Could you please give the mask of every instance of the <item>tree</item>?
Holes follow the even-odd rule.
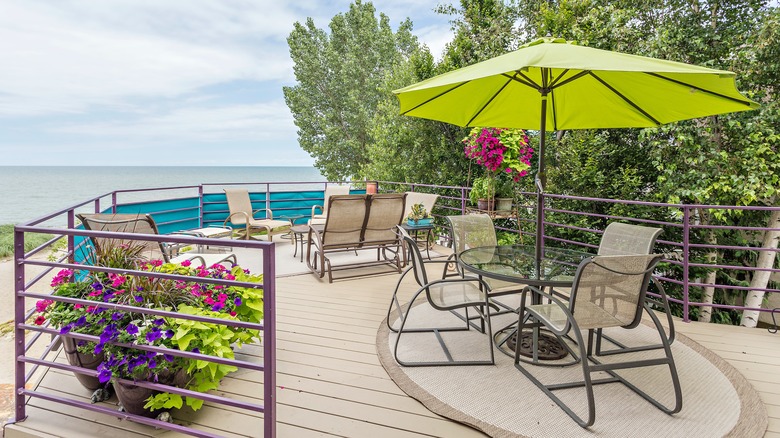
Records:
[[[340,180],[361,175],[368,161],[366,150],[373,140],[370,132],[373,115],[379,103],[384,97],[382,83],[387,73],[401,60],[402,54],[414,40],[409,19],[401,24],[396,34],[392,32],[387,15],[381,14],[377,20],[373,4],[356,0],[346,13],[336,15],[331,21],[329,34],[317,28],[310,17],[304,25],[296,22],[288,39],[297,85],[283,88],[285,100],[294,117],[301,147],[315,158],[315,165],[329,180]]]

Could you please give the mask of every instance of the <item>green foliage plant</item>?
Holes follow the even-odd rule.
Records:
[[[171,350],[188,351],[221,358],[234,359],[234,347],[259,340],[259,330],[227,326],[211,322],[201,322],[172,317],[156,317],[139,312],[110,311],[110,304],[120,304],[225,320],[258,323],[263,319],[263,293],[261,288],[220,285],[198,282],[197,278],[219,279],[261,284],[263,275],[254,275],[238,266],[228,269],[220,265],[193,267],[188,261],[178,265],[154,260],[139,265],[134,248],[125,247],[104,252],[102,260],[113,262],[124,261],[139,270],[192,277],[193,281],[157,279],[138,274],[91,273],[79,274],[67,269],[59,272],[52,281],[53,295],[95,301],[94,305],[71,304],[52,300],[41,300],[36,303],[38,314],[33,323],[40,325],[47,323],[59,328],[60,334],[79,333],[99,336],[99,342],[77,342],[79,352],[103,356],[103,361],[97,368],[99,381],[106,384],[116,379],[143,380],[176,385],[198,392],[215,390],[224,376],[238,369],[233,366],[121,346],[117,343],[163,347]],[[151,410],[179,408],[185,404],[194,410],[201,409],[202,399],[161,392],[150,397],[144,407]]]
[[[479,199],[492,199],[496,192],[496,178],[491,174],[487,175],[475,178],[470,192],[469,193],[469,200],[475,205]]]
[[[411,210],[409,214],[406,219],[415,222],[415,223],[422,219],[432,218],[431,214],[428,212],[423,203],[419,203],[412,205]]]

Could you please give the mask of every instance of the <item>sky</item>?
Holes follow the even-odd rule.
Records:
[[[332,17],[349,9],[349,0],[101,0],[0,0],[0,147],[0,165],[179,165],[310,166],[315,161],[298,146],[295,122],[284,101],[282,87],[296,84],[286,39],[295,24],[312,17],[318,29],[327,29]],[[374,6],[389,17],[394,30],[407,16],[414,22],[414,33],[438,58],[452,35],[448,17],[433,12],[436,2],[413,0],[375,0]]]

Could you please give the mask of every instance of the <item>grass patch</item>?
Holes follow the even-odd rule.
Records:
[[[10,224],[0,225],[0,259],[7,258],[13,256],[14,250],[14,236],[13,229],[14,225]],[[41,245],[52,238],[53,236],[49,234],[28,233],[25,237],[25,251],[29,251]]]

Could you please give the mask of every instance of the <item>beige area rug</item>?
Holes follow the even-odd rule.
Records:
[[[377,335],[377,345],[380,361],[391,377],[402,390],[437,414],[471,426],[495,437],[736,437],[762,437],[767,426],[767,413],[756,391],[739,372],[722,359],[688,338],[679,335],[672,347],[682,386],[683,406],[681,412],[672,416],[666,415],[620,383],[595,386],[596,422],[589,430],[581,428],[551,400],[513,366],[513,359],[495,350],[496,366],[400,367],[393,357],[396,336],[383,321]],[[619,372],[623,377],[669,406],[674,399],[667,367],[657,366]],[[484,358],[489,353],[486,337],[473,331],[442,334],[455,359]],[[404,360],[442,360],[444,356],[433,334],[404,334],[398,355]],[[581,365],[565,367],[530,367],[535,376],[545,383],[581,380]],[[460,321],[447,312],[437,312],[424,303],[414,307],[409,320],[411,326],[424,327],[432,321],[455,325]],[[648,325],[632,330],[614,329],[610,335],[630,345],[658,344],[657,332]],[[579,414],[585,415],[586,401],[582,388],[555,392]],[[510,314],[494,318],[494,327],[501,327],[513,319]],[[659,356],[657,352],[637,353],[648,357]],[[398,326],[397,313],[389,318]]]

